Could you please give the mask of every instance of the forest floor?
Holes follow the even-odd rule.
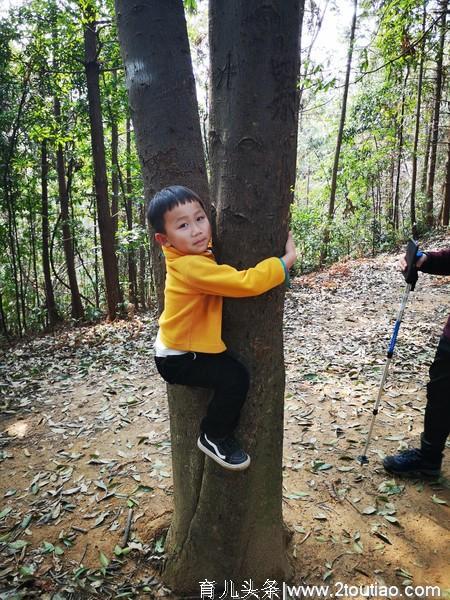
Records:
[[[417,442],[422,429],[428,368],[449,309],[450,277],[421,276],[415,292],[410,295],[369,453],[370,464],[362,468],[354,459],[362,451],[393,325],[405,284],[396,269],[396,256],[386,253],[375,258],[340,262],[329,269],[296,278],[286,298],[285,327],[286,390],[283,505],[285,520],[293,533],[290,550],[296,573],[294,583],[330,585],[330,593],[342,591],[341,597],[359,597],[354,590],[346,594],[342,586],[439,586],[441,597],[450,597],[450,451],[444,461],[443,475],[438,482],[393,478],[382,469],[382,457]],[[165,386],[157,374],[152,360],[152,342],[156,329],[155,318],[149,315],[122,322],[77,328],[26,340],[0,354],[0,386],[2,423],[0,434],[0,598],[128,598],[170,595],[157,575],[164,554],[163,541],[172,510],[171,452]],[[433,245],[449,246],[450,239],[437,239]],[[433,597],[433,592],[416,591],[416,597]]]

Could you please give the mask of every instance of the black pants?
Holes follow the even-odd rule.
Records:
[[[424,436],[436,452],[442,452],[445,446],[446,440],[450,432],[450,339],[444,336],[442,336],[438,345],[434,361],[429,369],[430,379],[427,385],[427,403],[425,411]]]
[[[208,406],[206,415],[201,424],[201,430],[212,437],[224,437],[232,433],[238,423],[241,409],[245,401],[249,386],[249,376],[245,367],[227,352],[215,354],[189,352],[181,355],[172,355],[165,357],[155,357],[156,366],[160,374],[168,383],[214,389],[214,394]]]

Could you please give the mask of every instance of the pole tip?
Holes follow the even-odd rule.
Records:
[[[365,465],[369,463],[369,461],[366,455],[359,455],[356,460],[362,465]]]

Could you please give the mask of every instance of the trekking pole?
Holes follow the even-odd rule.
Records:
[[[423,254],[418,251],[418,244],[413,240],[409,240],[406,249],[406,256],[407,268],[403,273],[406,283],[406,287],[404,291],[400,307],[387,352],[387,357],[380,384],[377,397],[372,412],[372,416],[363,454],[357,457],[357,461],[362,465],[368,464],[367,452],[371,439],[375,421],[378,411],[381,398],[388,373],[391,360],[393,356],[398,334],[402,320],[403,314],[408,298],[410,292],[414,291],[416,283],[418,279],[416,264],[417,259]]]

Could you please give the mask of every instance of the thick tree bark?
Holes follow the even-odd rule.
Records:
[[[328,255],[331,225],[334,217],[338,173],[340,156],[344,130],[346,117],[348,93],[349,89],[352,60],[355,37],[357,14],[357,0],[353,0],[353,13],[350,34],[349,45],[347,59],[346,73],[338,134],[335,151],[330,192],[327,221],[325,226],[321,252],[321,264],[325,261]]]
[[[56,153],[58,183],[61,217],[61,223],[63,238],[63,245],[71,296],[71,317],[78,320],[84,318],[84,311],[80,295],[76,271],[72,230],[70,223],[69,206],[69,197],[67,187],[64,157],[62,144],[58,142]],[[58,123],[61,115],[59,98],[54,97],[54,115]]]
[[[426,215],[426,221],[429,228],[433,227],[434,221],[434,187],[437,157],[437,152],[439,133],[440,109],[442,94],[443,68],[443,62],[446,28],[447,0],[441,0],[441,6],[442,14],[441,18],[440,39],[436,63],[436,74],[434,104],[431,141],[428,179],[426,193],[427,202]]]
[[[205,407],[198,392],[171,385],[169,397],[173,459],[175,512],[166,544],[168,560],[164,576],[169,585],[176,591],[198,593],[200,580],[206,578],[218,580],[251,578],[256,582],[275,576],[282,580],[288,574],[281,511],[281,470],[283,413],[282,326],[283,291],[279,288],[264,299],[243,301],[236,322],[228,321],[226,337],[232,347],[241,353],[252,371],[254,384],[243,419],[246,442],[252,453],[253,464],[247,473],[228,473],[197,451],[196,443],[199,421]],[[266,256],[283,253],[295,167],[299,0],[278,0],[265,7],[253,1],[243,3],[232,0],[223,8],[212,5],[214,111],[214,127],[210,140],[214,150],[214,163],[222,170],[214,175],[214,188],[219,199],[218,246],[220,257],[239,266],[247,266]],[[117,18],[139,155],[142,162],[147,199],[164,184],[183,183],[207,198],[207,184],[182,0],[127,2],[116,0]],[[234,310],[226,309],[226,321]]]
[[[138,153],[142,168],[146,203],[162,187],[172,184],[186,185],[200,195],[208,208],[209,204],[208,185],[189,44],[182,0],[116,0],[116,13],[121,51],[126,73],[126,82]],[[177,556],[177,551],[188,531],[191,517],[195,511],[203,474],[204,455],[197,450],[196,441],[200,421],[205,409],[208,394],[204,391],[178,386],[168,386],[174,486],[174,513],[167,546],[169,571]],[[152,263],[160,310],[163,306],[164,274],[162,254],[151,233]],[[192,579],[177,582],[168,574],[169,586],[187,591],[187,584],[192,590]],[[140,291],[142,306],[145,301],[143,297],[142,257],[141,256]],[[198,589],[198,577],[195,584]]]
[[[417,240],[418,234],[416,219],[416,196],[417,166],[418,160],[417,153],[419,140],[421,111],[422,88],[425,51],[425,39],[426,17],[426,2],[424,2],[423,7],[422,30],[423,39],[420,50],[421,54],[420,59],[417,92],[415,128],[412,156],[411,194],[410,195],[410,212],[411,230],[413,238]]]
[[[258,1],[231,0],[227,3],[210,1],[211,100],[210,145],[213,196],[217,202],[215,248],[218,258],[239,268],[245,268],[268,256],[282,254],[287,233],[290,206],[295,175],[297,125],[298,26],[300,13],[298,1],[279,0],[264,6]],[[267,579],[286,580],[290,574],[282,516],[282,455],[284,382],[282,328],[284,290],[280,287],[261,298],[224,302],[224,337],[228,346],[240,356],[250,370],[252,385],[241,422],[240,437],[253,458],[249,471],[239,474],[226,472],[211,461],[206,461],[203,476],[183,486],[190,503],[186,502],[172,527],[168,545],[173,558],[166,569],[166,578],[175,589],[198,590],[198,580],[206,578],[223,585],[225,579],[241,582],[250,579],[261,586]]]
[[[119,276],[117,258],[115,251],[114,228],[109,205],[105,150],[99,80],[99,65],[97,59],[97,42],[95,9],[92,3],[88,2],[85,8],[84,42],[85,58],[85,69],[86,73],[90,123],[90,128],[94,168],[95,188],[97,203],[98,224],[100,235],[108,314],[108,319],[113,320],[117,315],[123,300],[119,282]]]
[[[116,0],[116,11],[122,55],[126,73],[126,81],[138,152],[142,167],[146,202],[150,200],[156,191],[167,185],[176,184],[187,185],[200,195],[207,204],[209,196],[194,82],[182,0],[132,0],[128,2]],[[160,310],[163,306],[164,274],[162,254],[151,235],[152,260]]]

